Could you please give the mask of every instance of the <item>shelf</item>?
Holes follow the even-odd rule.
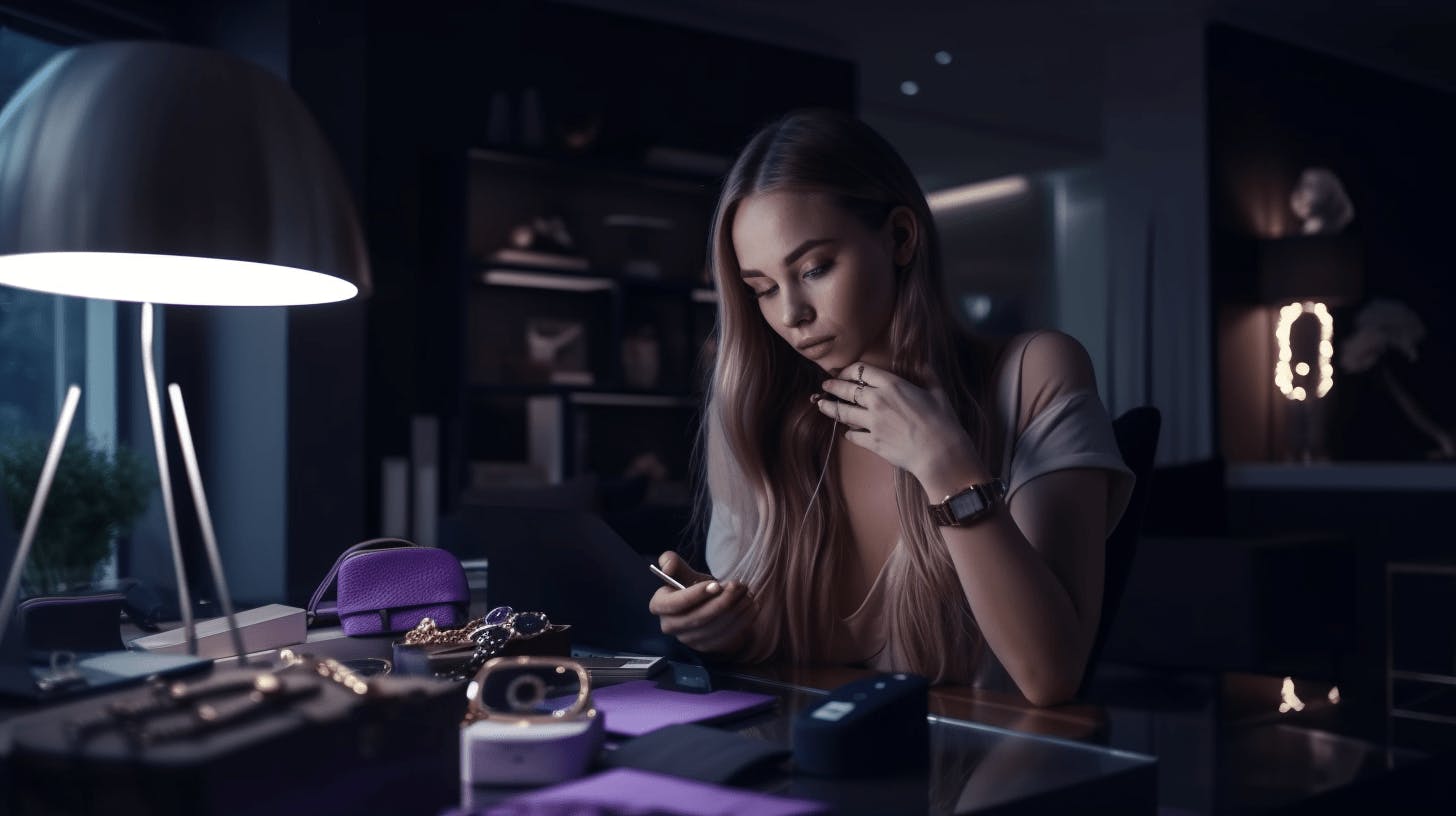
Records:
[[[1392,680],[1399,680],[1456,686],[1456,676],[1443,674],[1397,670],[1393,670],[1388,674]]]
[[[1383,491],[1456,491],[1456,464],[1416,462],[1341,462],[1305,464],[1285,463],[1252,463],[1230,464],[1227,470],[1228,488],[1252,490],[1360,490]]]
[[[489,286],[540,289],[583,293],[611,291],[617,288],[617,282],[611,278],[599,275],[491,266],[481,273],[481,282]]]
[[[1416,720],[1446,725],[1456,725],[1456,716],[1435,714],[1405,709],[1390,709],[1389,716],[1393,718]]]
[[[474,385],[469,388],[471,394],[484,397],[509,396],[552,396],[564,398],[577,405],[594,406],[688,407],[699,405],[701,398],[687,391],[661,390],[646,391],[618,388],[542,383],[538,384],[506,384]]]
[[[567,395],[568,400],[574,405],[604,407],[641,407],[645,408],[662,407],[670,408],[683,407],[696,407],[699,403],[699,399],[688,396],[674,396],[624,392],[613,393],[609,392],[575,392]]]
[[[476,148],[468,151],[468,156],[475,161],[489,162],[554,172],[569,172],[677,191],[704,194],[715,194],[721,182],[721,175],[662,169],[628,161],[566,154],[492,148]]]
[[[1422,562],[1389,562],[1386,566],[1387,573],[1391,575],[1400,574],[1437,575],[1456,576],[1456,562],[1448,561],[1426,561]]]
[[[689,282],[619,276],[599,271],[573,272],[492,264],[486,264],[480,274],[480,281],[487,286],[539,289],[580,293],[607,292],[621,289],[655,291],[664,293],[689,295],[693,302],[715,304],[718,300],[716,291]]]

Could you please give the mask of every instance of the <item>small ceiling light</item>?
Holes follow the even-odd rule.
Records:
[[[940,50],[935,53],[934,58],[936,63],[943,66],[948,65],[952,62],[952,56],[948,51]]]
[[[917,83],[910,80],[908,80],[901,83],[900,87],[901,93],[907,96],[913,96],[919,93],[919,87]]]
[[[974,183],[947,189],[938,190],[927,194],[927,201],[932,211],[937,214],[957,208],[1026,193],[1031,189],[1027,178],[1018,175]]]

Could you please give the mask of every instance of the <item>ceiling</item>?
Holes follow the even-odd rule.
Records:
[[[1369,65],[1424,83],[1456,90],[1456,1],[1410,0],[1399,4],[1310,0],[1124,0],[1088,3],[1077,0],[616,0],[572,0],[576,3],[848,59],[860,66],[860,113],[902,150],[928,190],[1019,172],[1034,172],[1096,161],[1102,141],[1103,56],[1133,21],[1141,27],[1164,20],[1174,24],[1219,20]],[[901,82],[916,81],[920,91],[912,97],[900,92]],[[952,55],[949,65],[938,65],[933,55],[941,49]]]

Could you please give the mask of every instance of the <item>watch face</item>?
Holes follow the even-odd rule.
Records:
[[[947,505],[952,517],[957,520],[963,520],[979,512],[985,508],[985,503],[979,493],[975,491],[965,491],[952,497]]]

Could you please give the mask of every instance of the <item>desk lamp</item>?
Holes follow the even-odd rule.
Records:
[[[51,293],[142,303],[141,339],[147,402],[183,622],[191,655],[196,653],[195,628],[178,535],[153,358],[153,304],[238,306],[311,304],[346,300],[370,289],[367,257],[349,193],[328,146],[304,106],[287,85],[257,65],[220,52],[157,42],[116,42],[82,46],[55,55],[16,94],[0,114],[0,284]],[[179,387],[172,383],[169,396],[212,575],[240,660],[245,660]],[[8,630],[23,568],[76,401],[69,395],[0,602],[0,637]]]

